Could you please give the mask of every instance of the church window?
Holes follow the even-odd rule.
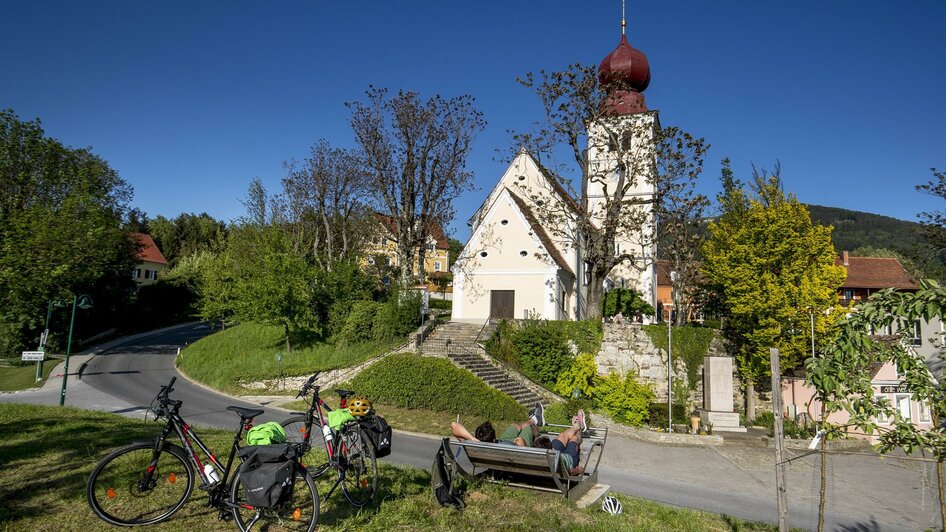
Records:
[[[521,183],[521,181],[525,181],[526,177],[524,175],[520,175],[519,177],[518,175],[518,179]]]
[[[522,250],[519,252],[520,256],[524,257],[528,256],[528,252],[526,250]]]
[[[485,258],[486,257],[488,256],[488,252],[484,251],[482,251],[481,253],[480,251],[480,256]]]
[[[501,225],[507,225],[509,223],[507,219],[504,219],[500,221]]]

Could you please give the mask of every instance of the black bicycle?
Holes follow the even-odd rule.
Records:
[[[208,494],[208,506],[219,509],[220,520],[234,519],[240,531],[255,529],[271,531],[313,531],[319,516],[319,497],[311,475],[296,458],[291,494],[284,503],[272,508],[257,508],[247,504],[238,468],[232,468],[244,432],[252,427],[253,419],[265,411],[232,406],[226,408],[240,416],[240,422],[225,467],[221,463],[180,415],[181,401],[170,399],[176,376],[157,395],[151,407],[156,419],[167,420],[163,430],[153,441],[137,442],[118,449],[106,456],[93,470],[87,485],[87,497],[94,512],[105,521],[118,526],[150,525],[167,520],[183,507],[196,485]],[[180,446],[168,441],[172,433],[176,433]],[[197,449],[206,457],[205,463],[201,462]]]
[[[305,399],[309,406],[306,412],[295,412],[293,416],[282,422],[288,442],[295,444],[301,455],[305,456],[312,448],[311,441],[314,425],[321,432],[323,444],[328,457],[327,463],[308,468],[316,479],[331,469],[339,476],[326,495],[326,500],[340,484],[347,500],[355,507],[362,507],[372,500],[377,488],[377,461],[373,445],[357,421],[345,423],[337,430],[333,430],[327,422],[322,410],[332,410],[319,396],[320,386],[313,384],[320,372],[315,372],[302,387],[296,397]],[[354,392],[337,389],[343,408],[347,400]]]

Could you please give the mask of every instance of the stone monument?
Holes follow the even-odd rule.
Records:
[[[733,359],[729,357],[704,357],[704,410],[699,413],[703,424],[712,424],[712,431],[745,432],[746,428],[739,426],[739,414],[733,411]]]

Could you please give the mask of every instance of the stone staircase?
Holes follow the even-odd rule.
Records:
[[[502,367],[489,356],[475,341],[481,326],[456,322],[450,322],[440,326],[431,333],[422,344],[421,351],[424,355],[446,357],[457,366],[468,370],[492,387],[509,395],[520,404],[530,407],[537,402],[545,402],[534,385],[513,370]]]

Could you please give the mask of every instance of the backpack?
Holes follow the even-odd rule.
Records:
[[[453,478],[455,470],[455,465],[452,454],[449,448],[449,444],[446,438],[435,456],[431,471],[431,485],[434,499],[443,507],[451,507],[458,510],[463,509],[465,505],[460,490],[454,486]]]
[[[380,458],[390,455],[392,448],[392,440],[393,432],[391,428],[383,417],[376,415],[371,415],[360,418],[360,426],[375,450],[375,457]]]
[[[282,426],[276,422],[268,422],[255,426],[247,431],[246,438],[247,444],[251,446],[285,443],[286,439],[285,431]]]
[[[239,450],[238,455],[243,461],[240,467],[240,479],[245,495],[246,503],[254,507],[263,508],[275,507],[291,498],[296,466],[294,460],[297,455],[295,448],[288,444],[284,444],[258,445],[245,447]]]

